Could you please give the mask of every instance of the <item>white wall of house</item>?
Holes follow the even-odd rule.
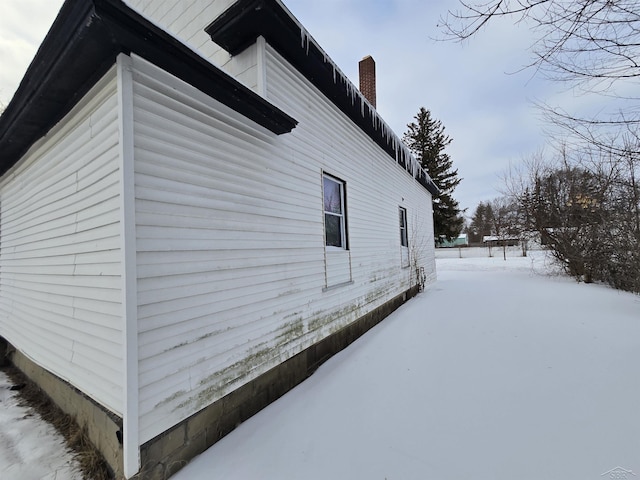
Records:
[[[184,43],[196,52],[254,91],[258,91],[258,70],[255,45],[249,48],[240,54],[232,57],[223,49],[213,42],[204,29],[237,0],[124,0],[128,5]]]
[[[2,177],[0,184],[1,241],[0,246],[0,334],[35,362],[67,381],[115,413],[122,413],[122,339],[120,231],[119,217],[118,107],[115,70],[113,68],[57,126],[31,148],[21,161]]]
[[[434,273],[431,195],[271,49],[267,49],[267,98],[301,122],[291,133],[277,136],[141,59],[134,57],[135,178],[137,247],[140,411],[140,440],[141,444],[245,383],[411,287],[414,268],[402,268],[398,208],[407,208],[411,238],[423,240],[421,266]],[[349,251],[327,251],[324,245],[322,181],[323,171],[346,181]]]

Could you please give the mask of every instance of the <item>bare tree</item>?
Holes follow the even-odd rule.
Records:
[[[520,231],[522,227],[520,222],[518,204],[507,197],[504,196],[493,199],[489,204],[493,213],[491,220],[492,230],[492,234],[495,238],[498,245],[502,246],[503,254],[503,258],[506,262],[506,248],[517,240],[520,241]]]
[[[532,46],[534,57],[532,64],[552,74],[559,80],[596,82],[608,89],[613,82],[640,76],[640,69],[637,63],[640,52],[640,12],[636,0],[495,0],[476,2],[460,0],[461,10],[450,11],[441,21],[447,35],[455,39],[468,39],[497,17],[512,17],[517,22],[525,21],[534,28],[536,38]]]
[[[593,93],[608,97],[612,109],[587,117],[582,117],[553,106],[540,104],[552,126],[563,128],[580,141],[606,148],[623,149],[622,145],[611,142],[608,134],[625,132],[636,140],[635,144],[640,146],[640,97],[637,93],[637,83],[640,78],[640,10],[636,0],[475,0],[460,0],[460,9],[449,12],[441,21],[446,37],[455,40],[469,39],[498,18],[507,17],[530,26],[534,36],[530,47],[532,55],[529,66],[548,78],[560,82],[567,82],[569,87],[575,87],[586,93]]]
[[[523,162],[522,166],[511,170],[505,177],[505,190],[510,198],[519,205],[520,217],[529,232],[536,232],[542,242],[568,274],[586,282],[601,281],[621,289],[640,292],[640,191],[638,184],[638,165],[630,152],[626,159],[600,151],[573,151],[565,147],[546,159],[536,157]]]

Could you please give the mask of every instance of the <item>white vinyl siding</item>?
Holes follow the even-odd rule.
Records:
[[[115,74],[112,69],[59,124],[32,148],[22,160],[3,177],[0,187],[1,244],[0,249],[0,334],[36,363],[64,379],[115,413],[122,413],[122,336],[120,271],[118,140],[117,105]]]
[[[327,291],[326,296],[334,294],[343,298],[366,298],[367,310],[382,303],[398,292],[415,284],[415,271],[402,268],[403,261],[398,258],[401,242],[398,232],[398,204],[407,211],[407,233],[410,245],[406,253],[415,257],[418,264],[425,268],[429,283],[435,279],[435,255],[433,247],[433,227],[431,195],[357,127],[333,104],[318,92],[310,82],[294,69],[271,47],[267,45],[267,99],[299,121],[299,125],[285,141],[295,137],[293,159],[304,159],[309,166],[335,175],[347,184],[347,201],[350,262],[342,261],[343,268],[342,281],[352,280],[353,285],[340,289]],[[327,269],[337,263],[327,252]],[[347,268],[352,271],[348,278]],[[333,283],[328,279],[327,286]]]
[[[140,410],[140,442],[147,441],[221,397],[416,284],[398,262],[397,210],[399,201],[425,216],[420,234],[433,244],[430,195],[294,70],[267,47],[265,73],[268,98],[301,123],[291,133],[277,136],[134,55],[135,193],[136,197]],[[348,183],[349,250],[326,252],[321,178],[325,170]],[[422,264],[433,273],[433,248],[426,250]],[[335,266],[331,276],[340,286],[328,289],[327,272]],[[331,253],[347,254],[344,258],[332,258]]]
[[[205,32],[205,28],[237,0],[124,0],[128,5],[184,43],[196,52],[254,91],[259,91],[259,71],[256,44],[252,45],[243,52],[233,57],[212,41],[209,35]]]
[[[276,147],[279,137],[138,58],[134,57],[135,186],[136,197],[141,443],[149,439],[263,371],[265,365],[275,365],[289,354],[282,346],[292,338],[292,348],[301,341],[294,333],[301,330],[307,292],[323,289],[323,235],[321,213],[321,188],[311,191],[303,181],[307,170],[283,159],[284,152]]]

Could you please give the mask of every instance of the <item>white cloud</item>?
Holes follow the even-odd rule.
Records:
[[[0,15],[0,61],[2,65],[0,72],[0,102],[6,105],[12,97],[29,65],[52,23],[62,4],[62,0],[4,0],[2,6],[2,15]]]

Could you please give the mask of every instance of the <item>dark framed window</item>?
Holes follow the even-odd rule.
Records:
[[[399,206],[399,214],[400,236],[401,246],[408,247],[408,240],[407,217],[407,213],[405,208]]]
[[[325,230],[325,246],[344,249],[348,249],[346,226],[345,197],[345,182],[335,177],[323,173],[324,224]]]

